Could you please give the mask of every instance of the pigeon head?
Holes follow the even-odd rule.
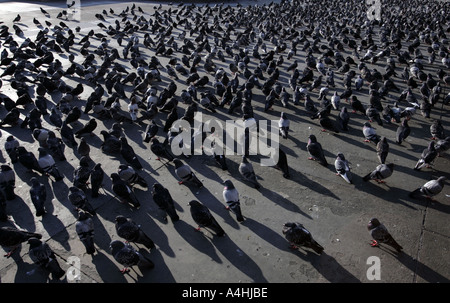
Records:
[[[369,222],[367,227],[369,231],[370,230],[371,230],[377,227],[381,224],[379,220],[376,218],[371,218]]]
[[[309,142],[312,143],[316,143],[317,141],[317,139],[315,135],[311,134],[308,138],[309,138]]]
[[[27,242],[30,246],[30,248],[38,247],[42,242],[37,238],[33,237],[29,239],[28,240]]]
[[[6,140],[6,141],[10,141],[8,142],[13,141],[15,140],[15,139],[13,135],[9,135]]]
[[[222,183],[225,185],[225,189],[233,189],[235,188],[234,185],[231,180],[226,180]]]
[[[86,220],[88,217],[89,219],[89,217],[88,213],[82,210],[81,209],[78,213],[78,220],[81,221]]]
[[[114,181],[120,180],[120,176],[116,173],[112,173],[110,176],[113,182]]]
[[[200,202],[195,200],[191,200],[188,204],[190,206],[200,206],[201,204]]]
[[[124,243],[121,241],[117,240],[113,240],[110,244],[110,248],[113,255],[117,252],[121,250],[121,249],[125,247],[125,243]]]
[[[79,161],[80,166],[87,167],[89,166],[89,158],[86,156],[82,156],[80,159],[80,163]]]
[[[172,160],[174,161],[173,162],[175,166],[175,168],[178,168],[182,166],[183,165],[184,165],[182,161],[177,158],[176,158]]]
[[[48,153],[44,148],[40,147],[38,148],[39,156],[39,157],[43,157],[47,155]]]
[[[121,215],[117,215],[119,216],[116,216],[115,221],[117,223],[122,224],[126,222],[127,220],[127,218]]]
[[[337,158],[342,159],[340,160],[345,160],[345,157],[343,153],[342,152],[338,152],[337,154]]]
[[[153,192],[157,192],[162,190],[163,188],[163,186],[162,185],[158,183],[154,183],[152,187],[153,187]]]
[[[13,169],[8,165],[1,165],[0,167],[1,171],[9,171]]]

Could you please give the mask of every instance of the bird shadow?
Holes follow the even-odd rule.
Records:
[[[183,221],[179,220],[175,226],[174,224],[174,228],[185,241],[191,246],[198,251],[204,254],[209,256],[213,261],[218,263],[222,263],[221,259],[218,255],[212,244],[208,237],[202,232],[196,231],[194,227]]]
[[[20,227],[32,232],[36,231],[35,218],[32,211],[30,207],[20,196],[16,195],[15,199],[11,201],[7,201],[7,212],[10,219],[16,223]]]
[[[431,283],[449,283],[450,279],[440,274],[426,265],[419,261],[415,258],[409,255],[402,251],[397,257],[397,258],[401,264],[408,268],[412,271],[418,276],[425,280],[426,282]]]
[[[127,283],[127,281],[123,274],[120,271],[117,264],[114,262],[103,253],[102,252],[98,252],[92,256],[92,261],[101,280],[107,283],[109,282],[118,283]]]
[[[291,180],[312,190],[320,194],[328,196],[337,200],[342,200],[337,196],[330,190],[324,186],[317,182],[310,179],[303,174],[295,170],[290,167],[289,169],[291,174],[291,178],[288,180]],[[332,169],[331,165],[328,165],[328,169],[332,170]]]
[[[229,262],[235,267],[243,273],[249,277],[252,278],[255,283],[268,283],[267,279],[264,277],[263,273],[256,263],[237,245],[228,237],[226,236],[221,239],[213,242],[214,245]]]
[[[150,271],[152,271],[152,275],[147,278],[151,280],[149,281],[144,281],[147,282],[151,282],[151,281],[159,283],[175,283],[176,281],[168,266],[165,263],[164,258],[161,253],[159,249],[154,249],[150,252],[149,259],[155,264],[156,264],[154,268]]]

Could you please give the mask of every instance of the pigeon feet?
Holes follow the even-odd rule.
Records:
[[[371,242],[371,246],[374,247],[379,247],[379,245],[377,241],[376,240],[372,240]]]
[[[130,269],[128,268],[124,268],[119,271],[123,274],[124,274],[130,271]]]

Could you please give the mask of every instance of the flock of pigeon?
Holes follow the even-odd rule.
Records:
[[[395,142],[401,145],[411,133],[408,123],[419,113],[429,120],[431,141],[418,157],[414,171],[433,165],[450,147],[450,138],[446,133],[440,119],[430,119],[431,114],[440,111],[441,115],[450,101],[450,91],[446,96],[444,90],[450,83],[450,69],[448,2],[412,1],[419,6],[427,6],[430,10],[413,13],[410,1],[393,0],[389,3],[404,12],[396,14],[382,8],[382,21],[368,19],[363,1],[282,1],[261,5],[171,5],[166,10],[159,4],[151,14],[134,4],[120,11],[111,9],[96,13],[97,27],[84,34],[82,28],[71,25],[71,5],[52,18],[43,8],[32,20],[38,31],[36,37],[26,37],[21,27],[21,16],[17,15],[11,24],[0,24],[0,88],[8,84],[18,96],[13,97],[0,93],[0,104],[7,112],[0,120],[1,131],[6,138],[4,146],[9,159],[0,166],[0,220],[8,221],[8,203],[16,198],[15,167],[25,168],[30,174],[29,198],[35,208],[35,217],[46,216],[47,190],[37,176],[46,176],[54,182],[70,182],[68,198],[77,211],[76,231],[88,254],[96,253],[92,217],[97,214],[90,202],[101,195],[106,178],[111,178],[113,196],[120,202],[139,210],[141,203],[134,192],[134,186],[150,189],[153,201],[174,223],[180,219],[168,188],[159,183],[150,184],[140,173],[144,165],[124,132],[124,125],[145,129],[142,141],[163,164],[172,163],[180,183],[200,188],[204,185],[188,162],[191,156],[182,159],[173,155],[169,148],[181,130],[170,128],[179,118],[193,123],[195,113],[201,111],[214,117],[219,112],[245,120],[258,119],[255,102],[264,114],[279,118],[280,137],[288,140],[291,136],[288,110],[293,107],[301,108],[312,125],[319,125],[324,132],[345,136],[352,114],[367,120],[361,127],[361,139],[374,145],[380,164],[362,177],[364,181],[385,182],[394,172],[395,164],[388,161],[389,147],[388,138],[378,135],[374,125],[397,127]],[[138,252],[130,243],[139,243],[151,250],[156,244],[131,218],[116,216],[116,234],[125,241],[113,240],[110,245],[115,260],[124,266],[123,272],[136,265],[154,268],[153,262]],[[0,230],[0,245],[11,248],[8,258],[21,243],[28,242],[31,259],[60,279],[64,274],[52,250],[39,233],[3,226]],[[309,247],[320,255],[324,249],[300,222],[286,222],[281,232],[294,249],[298,246]],[[193,199],[189,204],[192,218],[199,228],[208,228],[219,237],[226,233],[205,204]],[[101,153],[117,158],[117,171],[107,176],[102,167],[102,159],[92,157],[89,139],[96,131],[102,138]],[[245,222],[238,192],[231,178],[224,182],[223,198],[227,208],[235,215],[238,222]],[[372,218],[368,226],[374,245],[388,244],[400,252],[402,248],[378,219]],[[423,196],[431,198],[442,191],[446,178],[442,176],[425,184],[410,194],[411,198]],[[306,142],[309,158],[324,166],[329,166],[322,145],[312,133]],[[246,150],[239,165],[240,176],[256,189],[261,187]],[[351,168],[344,154],[339,151],[334,162],[336,174],[352,184]],[[72,152],[80,158],[71,180],[66,180],[57,163],[65,161]],[[23,143],[12,134],[15,129],[28,130],[39,147],[35,151],[26,149]],[[284,178],[292,178],[282,142],[276,167]],[[213,155],[220,168],[227,170],[227,160],[224,155]],[[357,98],[366,88],[368,92],[369,105]],[[100,122],[112,121],[112,128],[99,130]],[[435,68],[435,73],[424,72],[426,66]],[[85,101],[81,96],[87,91],[93,91]],[[399,92],[399,97],[392,101],[391,92]],[[59,58],[64,56],[69,63],[64,65]],[[265,97],[263,101],[256,100],[257,93]],[[164,124],[159,126],[154,117],[159,117]],[[52,126],[44,128],[43,118]],[[59,94],[58,100],[47,97]],[[288,81],[279,76],[289,74]],[[79,83],[70,87],[69,80]],[[88,117],[84,125],[79,119]]]

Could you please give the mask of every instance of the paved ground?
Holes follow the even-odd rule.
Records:
[[[142,174],[149,184],[157,181],[167,187],[174,198],[181,220],[175,223],[163,221],[148,189],[134,188],[143,206],[137,210],[119,203],[112,193],[109,177],[105,182],[105,190],[99,198],[90,200],[98,214],[94,219],[97,253],[93,256],[87,255],[75,232],[76,214],[67,198],[68,188],[72,183],[72,172],[78,165],[79,155],[69,148],[65,149],[68,162],[57,165],[65,177],[63,181],[55,183],[42,176],[36,175],[46,186],[50,195],[47,206],[48,215],[36,219],[28,193],[30,175],[18,164],[14,165],[17,179],[16,190],[18,197],[6,205],[11,220],[1,225],[13,225],[43,234],[43,238],[54,249],[63,268],[69,270],[68,260],[80,260],[79,280],[66,275],[62,281],[71,283],[112,282],[125,283],[142,282],[185,283],[208,282],[334,283],[343,282],[427,283],[448,282],[450,277],[448,216],[450,209],[448,183],[435,202],[409,199],[408,193],[433,178],[443,175],[449,177],[449,154],[437,159],[433,168],[414,172],[413,167],[430,138],[429,128],[431,119],[422,118],[419,111],[411,118],[412,135],[400,146],[394,143],[397,124],[376,126],[377,133],[390,139],[388,162],[396,163],[394,174],[383,184],[362,181],[362,177],[378,165],[374,144],[363,142],[362,129],[365,117],[352,113],[349,131],[335,135],[321,131],[317,121],[311,121],[301,105],[284,109],[277,105],[265,115],[262,92],[255,90],[255,111],[260,119],[278,120],[281,111],[285,111],[292,120],[290,138],[280,142],[287,153],[292,179],[285,179],[277,169],[258,166],[258,155],[251,158],[262,187],[258,192],[239,177],[238,166],[241,157],[237,155],[228,157],[228,171],[222,171],[210,156],[197,156],[185,161],[195,170],[205,185],[201,190],[178,184],[173,164],[162,165],[141,138],[146,126],[123,124],[124,132],[144,163]],[[119,272],[120,266],[111,256],[109,242],[118,238],[114,229],[114,219],[120,213],[137,221],[156,243],[157,248],[148,253],[141,245],[137,247],[156,264],[153,270],[134,269],[125,276]],[[48,5],[5,2],[2,6],[1,19],[7,25],[19,12],[22,17],[20,25],[26,35],[35,35],[39,30],[31,21],[34,16],[41,21],[48,20],[56,24],[61,20],[55,18],[65,3]],[[33,265],[28,255],[28,245],[24,244],[12,257],[0,259],[0,276],[3,283],[48,282],[48,276]],[[291,250],[281,232],[282,224],[288,221],[302,222],[326,250],[320,256],[309,250]],[[194,198],[207,205],[226,231],[226,237],[218,238],[206,231],[195,232],[187,203]],[[79,24],[82,36],[92,29],[97,30],[95,14],[110,8],[118,12],[133,4],[116,2],[87,4],[83,1],[80,21],[63,20],[73,29]],[[371,239],[366,226],[371,217],[378,217],[405,249],[399,256],[388,247],[372,248],[369,244]],[[92,148],[91,155],[94,162],[101,162],[108,177],[123,160],[107,156],[97,149],[101,142],[100,130],[110,128],[112,120],[100,122],[92,137],[85,137]],[[224,207],[221,181],[232,178],[240,194],[245,222],[239,223]],[[306,145],[308,134],[315,134],[323,146],[330,164],[327,168],[307,159]],[[343,152],[352,165],[354,184],[348,184],[335,175],[333,164],[336,152]],[[3,127],[0,141],[2,147],[8,134],[14,134],[28,149],[35,150],[38,146],[27,129]],[[367,262],[372,255],[380,259],[380,280],[370,280],[367,275],[373,263]],[[442,116],[444,128],[450,130],[448,107],[439,107],[432,111],[432,119]],[[156,4],[139,3],[148,19]],[[239,115],[228,116],[226,109],[217,109],[220,119],[239,119]],[[14,97],[14,92],[5,80],[1,92]],[[287,86],[288,73],[282,69],[288,66],[286,60],[281,69],[281,78]],[[87,86],[78,104],[82,104],[93,90]],[[163,81],[156,84],[161,90],[170,81],[163,70]],[[366,87],[356,95],[367,104],[367,91]],[[84,113],[74,130],[87,122],[90,117]],[[50,12],[51,18],[46,18],[39,10],[40,5]],[[61,95],[47,95],[50,103],[57,102]],[[167,114],[159,114],[155,119],[160,126]],[[299,52],[296,57],[304,67],[304,52]],[[8,155],[2,150],[0,162],[9,162]],[[46,116],[43,120],[45,128],[54,129]],[[184,86],[184,76],[177,83],[179,93]],[[214,61],[227,70],[230,57],[226,63]],[[399,96],[397,92],[388,97],[391,102]],[[341,78],[337,76],[338,88],[342,92]],[[128,100],[124,100],[121,108],[125,110]],[[92,39],[92,50],[99,41]],[[72,52],[76,53],[80,46],[74,45]],[[312,92],[313,99],[317,101],[317,92]],[[0,117],[7,111],[1,106]],[[83,58],[77,55],[76,62],[82,62]],[[66,64],[67,58],[63,55],[60,59]],[[161,57],[164,66],[168,58]],[[435,73],[427,64],[427,71]],[[186,107],[180,103],[180,112]],[[164,137],[161,130],[157,136]],[[376,68],[383,68],[382,62]]]

